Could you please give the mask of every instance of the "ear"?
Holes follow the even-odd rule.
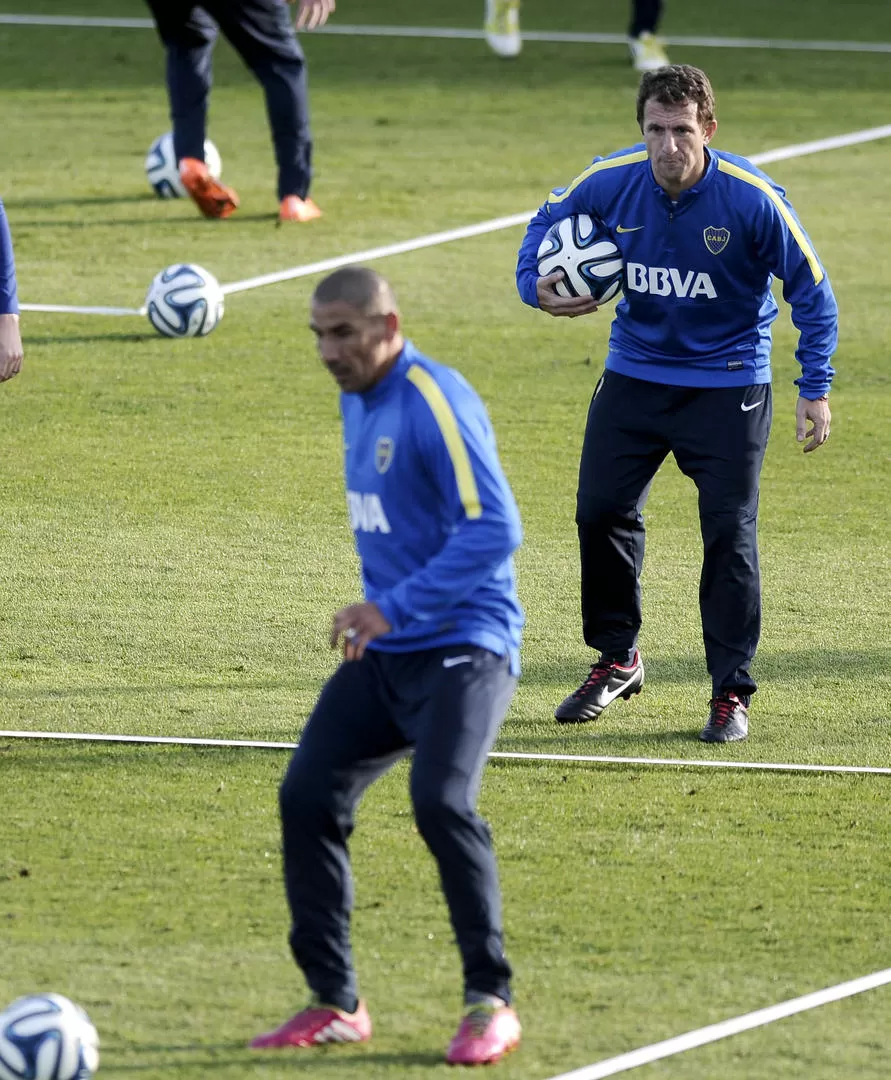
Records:
[[[385,329],[384,338],[391,341],[400,331],[400,317],[398,312],[392,311],[386,314],[385,319]]]
[[[713,137],[718,127],[718,123],[716,119],[713,119],[703,126],[704,137],[704,141],[707,145]]]

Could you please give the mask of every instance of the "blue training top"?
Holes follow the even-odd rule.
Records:
[[[19,314],[15,266],[11,236],[2,200],[0,202],[0,314]]]
[[[453,644],[474,644],[510,658],[512,671],[517,675],[523,613],[517,596],[512,555],[522,539],[518,510],[498,458],[493,431],[482,400],[459,373],[425,357],[407,341],[392,370],[366,393],[342,393],[347,499],[367,600],[375,603],[393,627],[389,633],[370,642],[369,648],[392,652],[414,651]]]
[[[530,222],[519,252],[517,282],[522,301],[536,308],[537,250],[546,231],[555,221],[577,213],[599,217],[613,234],[625,261],[626,285],[612,324],[606,368],[643,380],[689,387],[743,386],[770,382],[771,326],[779,310],[770,290],[774,275],[783,281],[783,293],[801,336],[796,354],[803,373],[796,381],[802,396],[815,400],[827,392],[834,374],[830,361],[837,344],[838,308],[826,273],[783,190],[745,158],[709,149],[704,176],[673,203],[655,178],[643,143],[596,160],[566,187],[555,189]]]

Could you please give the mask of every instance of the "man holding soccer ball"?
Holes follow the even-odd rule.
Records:
[[[837,306],[826,273],[782,188],[744,158],[709,148],[717,127],[713,90],[706,75],[695,67],[676,65],[643,75],[636,105],[643,143],[596,160],[565,187],[555,189],[531,221],[519,253],[517,283],[523,301],[560,318],[591,314],[600,306],[592,296],[559,296],[554,287],[563,271],[541,277],[536,257],[549,226],[567,216],[585,214],[605,223],[621,250],[625,264],[625,292],[613,320],[605,369],[590,404],[580,464],[576,519],[580,543],[583,637],[600,654],[584,681],[555,709],[558,722],[579,723],[594,719],[615,699],[639,692],[645,678],[637,642],[641,621],[640,575],[644,551],[643,509],[654,475],[669,452],[697,486],[704,555],[699,592],[706,660],[714,689],[702,741],[727,742],[747,737],[750,700],[757,686],[749,670],[761,631],[761,595],[756,529],[760,472],[771,424],[770,327],[778,312],[769,286],[777,276],[799,332],[796,428],[806,454],[820,447],[830,435],[831,358],[837,344]]]

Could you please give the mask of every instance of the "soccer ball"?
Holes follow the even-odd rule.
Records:
[[[208,335],[216,326],[224,314],[224,296],[218,281],[210,272],[195,264],[174,264],[159,272],[150,284],[145,300],[146,314],[153,327],[164,336],[181,338]]]
[[[149,149],[145,161],[145,170],[148,181],[158,196],[162,198],[178,198],[185,197],[187,193],[181,181],[174,151],[172,133],[168,132],[156,138]],[[221,176],[222,166],[220,155],[214,144],[207,138],[204,145],[205,162],[211,175],[217,180]]]
[[[97,1032],[84,1010],[65,997],[52,993],[19,998],[0,1013],[0,1080],[89,1080],[98,1067],[99,1059]]]
[[[537,255],[540,276],[547,276],[559,269],[564,271],[564,278],[554,284],[556,292],[563,297],[592,297],[602,304],[616,297],[624,285],[624,268],[621,252],[602,223],[586,215],[574,215],[555,222],[548,230],[539,247]]]

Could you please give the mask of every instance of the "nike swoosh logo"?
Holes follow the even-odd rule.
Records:
[[[463,663],[468,663],[472,662],[472,656],[468,655],[462,655],[458,656],[444,658],[441,665],[445,668],[450,668]]]
[[[610,703],[620,696],[634,681],[637,675],[636,671],[627,680],[613,691],[607,691],[602,695],[602,699],[605,705]]]
[[[632,227],[625,227],[618,225],[616,231],[620,234],[638,231],[644,228],[644,226]]]
[[[750,405],[742,404],[740,405],[741,411],[746,412],[751,411],[756,408],[762,404],[764,399]]]

